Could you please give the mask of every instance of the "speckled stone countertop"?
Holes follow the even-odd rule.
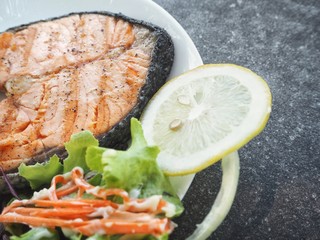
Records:
[[[268,83],[273,94],[273,111],[266,129],[250,143],[240,150],[241,170],[239,185],[234,204],[227,218],[210,239],[320,239],[320,139],[319,135],[320,123],[320,0],[293,0],[273,1],[251,0],[154,0],[169,12],[185,29],[195,44],[205,63],[233,63],[247,67],[263,77]],[[219,163],[198,174],[184,200],[187,209],[181,218],[177,220],[179,227],[171,239],[184,239],[192,233],[195,228],[195,224],[200,222],[209,210],[218,190],[221,176]]]

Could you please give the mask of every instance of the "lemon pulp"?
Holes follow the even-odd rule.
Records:
[[[187,156],[198,151],[204,150],[225,137],[231,132],[233,128],[239,125],[249,110],[248,106],[251,98],[250,92],[236,81],[236,79],[226,76],[215,76],[201,79],[201,86],[197,79],[187,85],[182,86],[172,93],[167,100],[162,103],[156,116],[153,128],[154,135],[153,137],[155,142],[160,148],[173,155],[180,157]],[[223,91],[223,95],[218,93]]]

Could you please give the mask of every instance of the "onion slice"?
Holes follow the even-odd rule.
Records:
[[[16,192],[14,188],[11,184],[9,179],[1,166],[0,167],[0,173],[2,174],[3,178],[5,181],[11,193],[16,199],[21,200],[17,193]]]
[[[218,194],[210,211],[201,224],[198,224],[196,229],[191,236],[188,237],[187,240],[203,240],[208,238],[218,227],[226,217],[232,205],[236,192],[238,183],[240,168],[239,156],[236,150],[222,159],[222,173],[223,173],[221,186]]]

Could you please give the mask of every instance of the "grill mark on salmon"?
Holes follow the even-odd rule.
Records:
[[[6,92],[7,98],[0,102],[0,166],[7,172],[15,172],[17,167],[23,162],[30,164],[44,161],[55,153],[62,157],[66,155],[62,144],[69,140],[71,135],[83,130],[90,130],[99,139],[102,146],[122,148],[129,138],[129,121],[132,116],[139,117],[143,108],[148,100],[165,81],[170,71],[173,60],[173,46],[170,38],[165,31],[153,25],[128,18],[122,15],[113,14],[105,13],[77,13],[51,20],[38,22],[12,29],[0,34],[0,90]],[[0,190],[3,185],[0,177]]]

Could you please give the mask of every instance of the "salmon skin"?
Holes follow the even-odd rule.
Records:
[[[150,98],[165,82],[170,72],[174,57],[174,47],[171,39],[166,31],[152,24],[130,18],[123,15],[106,12],[81,12],[43,21],[35,22],[10,29],[0,34],[0,89],[8,96],[0,102],[0,165],[8,175],[15,185],[22,185],[21,179],[17,179],[16,169],[21,163],[32,164],[45,161],[54,154],[64,158],[66,153],[63,144],[70,139],[72,134],[85,130],[89,130],[98,138],[101,146],[123,149],[130,138],[129,122],[132,117],[139,117],[143,109]],[[4,189],[4,181],[0,175],[0,190]]]

